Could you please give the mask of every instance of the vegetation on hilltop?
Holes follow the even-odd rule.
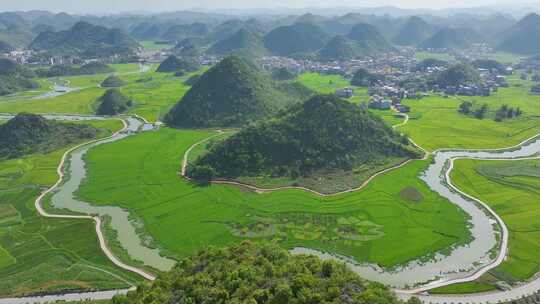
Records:
[[[307,23],[297,23],[292,25],[279,27],[273,30],[264,37],[264,43],[266,48],[276,55],[284,56],[288,56],[296,54],[311,53],[320,49],[328,42],[329,38],[328,34],[324,32],[321,28],[313,24]]]
[[[129,109],[132,105],[132,101],[128,97],[123,94],[117,89],[109,89],[98,99],[99,105],[96,114],[101,115],[116,115],[124,112]]]
[[[209,53],[218,55],[222,56],[226,55],[230,55],[232,53],[240,54],[244,56],[253,57],[258,57],[264,55],[266,52],[263,42],[262,37],[255,33],[249,30],[243,28],[231,36],[217,42],[209,49]]]
[[[262,118],[292,103],[302,101],[310,96],[302,96],[305,91],[295,90],[295,86],[285,86],[276,84],[270,77],[263,73],[251,62],[237,56],[229,56],[205,73],[201,77],[185,95],[179,103],[166,115],[165,120],[168,124],[177,127],[215,127],[240,126],[250,121]]]
[[[29,154],[40,153],[44,154],[80,141],[84,139],[89,139],[93,138],[98,134],[99,130],[91,126],[67,123],[62,123],[46,119],[36,114],[22,113],[0,126],[0,158],[17,158]]]
[[[198,70],[199,65],[196,61],[189,59],[179,58],[174,55],[171,55],[160,64],[156,71],[158,72],[162,72],[166,73],[171,72],[179,72],[177,71],[189,72]]]
[[[104,88],[109,88],[122,87],[122,86],[126,85],[126,82],[116,75],[111,75],[101,82],[100,86]]]
[[[356,41],[363,53],[373,55],[382,52],[392,52],[396,50],[379,31],[372,25],[365,23],[361,23],[354,26],[346,37],[352,40]]]
[[[55,65],[47,69],[40,69],[35,72],[41,77],[50,77],[69,76],[86,75],[101,74],[110,73],[114,72],[114,69],[107,65],[99,62],[91,62],[81,66],[61,65]]]
[[[103,57],[116,55],[124,57],[128,57],[134,55],[139,45],[136,41],[123,31],[118,29],[109,29],[105,27],[93,25],[87,22],[81,21],[66,31],[54,32],[47,31],[39,34],[30,45],[30,48],[39,51],[50,51],[57,55],[60,54],[71,54],[86,57]]]
[[[367,54],[360,47],[356,42],[343,36],[336,36],[329,42],[318,52],[320,59],[327,61],[342,60],[347,60],[354,59]]]
[[[210,148],[209,152],[198,159],[189,172],[195,179],[200,173],[211,174],[217,177],[232,178],[247,176],[269,175],[277,177],[284,176],[296,177],[305,176],[320,169],[343,170],[350,170],[364,163],[387,157],[418,157],[418,152],[411,148],[407,139],[395,132],[379,118],[368,111],[332,95],[318,95],[302,104],[294,105],[273,117],[246,127],[226,140]]]
[[[421,18],[417,16],[410,17],[399,31],[394,37],[392,41],[398,45],[415,46],[421,43],[430,37],[433,31],[432,27],[426,22]]]
[[[112,302],[116,304],[161,303],[263,303],[290,304],[327,303],[373,303],[396,304],[401,303],[390,289],[381,284],[368,282],[362,279],[344,264],[333,261],[322,261],[315,256],[293,255],[273,244],[260,244],[246,241],[228,248],[217,249],[212,247],[200,251],[194,256],[184,259],[171,271],[161,277],[149,287],[143,287],[125,296],[117,296]],[[410,302],[418,302],[416,298]]]
[[[477,70],[467,64],[457,64],[452,66],[438,75],[435,81],[441,88],[445,88],[451,86],[456,87],[462,85],[477,85],[480,81],[480,76]]]
[[[31,79],[35,76],[35,73],[28,69],[8,59],[4,59],[0,58],[0,96],[14,93],[20,91],[38,88],[39,87],[38,83]]]
[[[360,68],[355,72],[351,81],[351,84],[355,86],[369,86],[376,82],[381,80],[384,79],[384,76],[374,74],[366,70],[367,69]]]

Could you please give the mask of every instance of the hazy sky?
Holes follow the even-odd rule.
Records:
[[[15,10],[30,10],[37,9],[55,11],[61,11],[82,13],[86,12],[101,13],[110,13],[132,11],[168,11],[193,8],[219,9],[228,8],[274,8],[281,7],[294,8],[317,7],[336,7],[340,6],[355,7],[369,7],[391,5],[406,8],[428,8],[467,7],[490,5],[506,5],[519,3],[540,4],[540,0],[530,0],[526,1],[520,0],[0,0],[0,10],[4,11]]]

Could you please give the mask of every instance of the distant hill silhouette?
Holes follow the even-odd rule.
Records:
[[[223,40],[217,42],[209,49],[209,53],[214,54],[221,55],[219,56],[228,55],[234,53],[240,54],[248,56],[259,56],[263,55],[267,52],[264,47],[263,41],[261,36],[248,30],[242,28],[237,32],[231,36]]]
[[[415,46],[423,42],[427,39],[433,34],[433,30],[431,25],[430,25],[421,18],[416,16],[411,16],[399,31],[394,37],[392,41],[398,45]]]
[[[105,27],[93,25],[84,21],[80,21],[68,30],[57,32],[43,32],[38,35],[30,45],[30,49],[52,51],[56,54],[74,54],[89,57],[96,57],[116,55],[127,56],[134,55],[139,45],[136,41],[123,31],[118,29],[109,29]]]
[[[499,50],[509,52],[526,55],[531,55],[540,53],[540,15],[533,13],[523,18],[515,25],[508,30],[502,33],[500,38],[501,40],[497,47]]]
[[[420,48],[429,49],[461,49],[469,47],[474,43],[481,42],[482,38],[476,33],[471,29],[460,28],[460,29],[445,28],[440,30],[432,36],[420,44]]]
[[[362,52],[369,54],[373,54],[381,52],[391,52],[396,50],[379,31],[372,25],[365,23],[361,23],[354,26],[346,37],[356,42],[359,46]]]
[[[323,48],[330,38],[321,28],[310,23],[297,23],[292,25],[279,27],[273,30],[264,37],[264,43],[266,48],[276,55],[285,56],[303,53],[311,53]]]

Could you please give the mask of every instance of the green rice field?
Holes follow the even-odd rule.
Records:
[[[166,254],[178,258],[184,257],[207,245],[222,246],[248,238],[256,240],[274,240],[286,248],[300,246],[340,253],[357,259],[390,267],[445,249],[452,245],[466,243],[469,238],[465,217],[461,210],[429,190],[417,176],[431,161],[415,161],[406,166],[377,178],[362,191],[330,197],[321,197],[299,190],[289,190],[263,194],[258,194],[234,187],[215,185],[204,187],[197,186],[179,177],[178,173],[183,153],[193,144],[213,134],[209,131],[177,130],[164,128],[159,131],[141,134],[113,143],[96,147],[87,154],[88,178],[78,191],[78,196],[101,205],[117,204],[131,211],[133,216],[144,221],[144,233],[149,234]],[[422,200],[412,200],[402,196],[401,191],[406,188],[413,188],[421,194]],[[399,251],[394,250],[396,242],[402,244]]]
[[[13,296],[37,293],[45,293],[58,291],[121,288],[128,286],[128,282],[138,282],[139,278],[134,275],[120,270],[108,260],[99,247],[94,223],[90,221],[53,219],[47,219],[38,215],[34,206],[34,201],[44,187],[49,187],[57,181],[56,168],[62,155],[67,147],[45,155],[38,154],[10,160],[0,160],[0,296]],[[116,120],[89,122],[95,126],[103,129],[102,137],[122,127],[121,123]]]
[[[536,273],[540,271],[540,258],[537,253],[540,249],[540,233],[538,229],[540,225],[540,206],[538,198],[540,197],[540,160],[505,161],[458,160],[452,175],[453,183],[462,190],[480,199],[491,206],[506,224],[509,230],[509,258],[502,264],[489,273],[499,279],[512,283],[529,279]]]

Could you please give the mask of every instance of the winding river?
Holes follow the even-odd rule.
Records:
[[[450,181],[449,174],[453,167],[453,160],[460,158],[468,158],[494,160],[533,158],[540,156],[540,136],[529,140],[515,147],[499,150],[441,150],[434,153],[433,157],[434,161],[420,177],[431,189],[458,206],[469,216],[470,229],[473,239],[469,244],[452,249],[449,254],[438,254],[428,261],[413,261],[398,269],[389,271],[374,265],[358,264],[349,259],[305,248],[295,248],[292,253],[308,253],[317,255],[324,259],[343,259],[358,273],[365,278],[394,286],[399,297],[405,299],[416,293],[432,288],[462,282],[472,281],[484,273],[500,264],[505,258],[507,251],[508,232],[504,223],[486,204],[456,189]],[[169,270],[175,261],[161,256],[158,250],[147,247],[136,231],[136,222],[131,219],[128,211],[118,207],[106,206],[98,206],[76,199],[74,195],[86,176],[84,157],[88,150],[94,147],[122,139],[141,131],[150,129],[143,121],[135,117],[125,117],[126,128],[112,137],[87,144],[75,149],[68,154],[65,168],[66,178],[52,193],[51,203],[55,208],[69,210],[74,212],[110,218],[112,227],[117,233],[117,240],[132,258],[160,270]],[[422,301],[436,303],[481,303],[520,298],[540,290],[540,278],[509,291],[467,296],[442,296],[420,295]],[[45,115],[51,119],[68,120],[105,119],[99,116],[67,115]],[[79,298],[72,294],[73,299],[103,299],[104,292],[81,293]],[[43,297],[24,298],[21,303],[43,303]],[[0,114],[0,118],[8,119],[12,116]],[[125,292],[125,290],[109,292],[109,297],[115,292]],[[0,304],[18,302],[6,302],[0,299]],[[109,205],[118,205],[117,201]]]

